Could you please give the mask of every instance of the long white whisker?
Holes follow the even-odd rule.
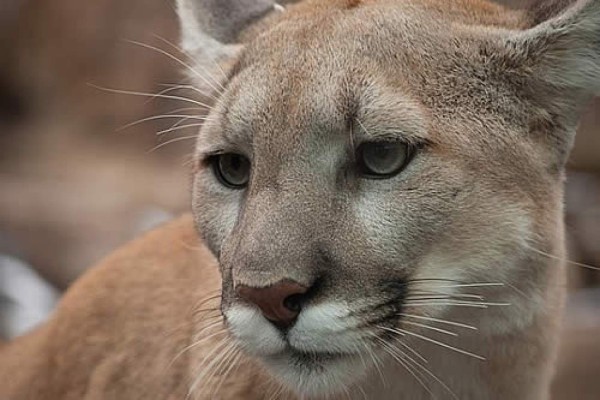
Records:
[[[422,319],[420,320],[435,322],[468,329],[474,330],[478,330],[478,328],[470,325],[465,324],[447,320],[436,318],[426,316],[422,316],[404,313],[400,313],[397,315],[409,318],[418,319]]]
[[[363,387],[359,385],[358,387],[357,385],[357,388],[361,393],[363,397],[363,400],[369,400],[367,396],[365,391],[364,391]]]
[[[197,137],[197,135],[193,135],[195,136],[191,136],[179,137],[175,138],[168,141],[160,144],[151,149],[149,152],[152,152],[157,150],[172,143],[181,141],[185,140],[196,139]]]
[[[176,91],[174,90],[190,90],[196,92],[202,96],[206,96],[207,95],[195,86],[191,84],[187,84],[179,83],[180,84],[174,83],[176,84],[162,84],[169,87],[166,90]]]
[[[221,93],[219,89],[215,85],[214,78],[210,77],[211,80],[208,79],[191,66],[185,62],[176,57],[170,53],[160,48],[143,43],[130,40],[126,40],[129,42],[136,45],[149,49],[156,51],[161,54],[162,54],[180,64],[206,83],[213,90],[218,93]],[[216,98],[210,95],[208,96],[216,100]]]
[[[595,271],[600,271],[600,267],[596,267],[588,264],[577,262],[556,256],[538,249],[527,244],[523,245],[530,250],[535,252],[539,254],[554,260],[563,262],[577,266]]]
[[[201,326],[203,327],[196,332],[195,333],[196,336],[207,330],[216,326],[223,323],[224,322],[222,318],[221,319],[210,323],[207,325]],[[220,314],[219,317],[222,317]]]
[[[400,336],[396,337],[394,341],[401,345],[421,360],[426,364],[428,363],[428,360],[415,350],[407,344],[402,341]]]
[[[429,299],[421,300],[417,299],[413,301],[406,301],[406,305],[414,306],[419,305],[421,306],[426,305],[443,305],[460,306],[482,308],[487,308],[490,306],[511,306],[511,303],[487,302],[479,302],[457,301],[453,301],[450,299],[441,298],[439,299]],[[435,300],[433,301],[426,302],[429,300]]]
[[[214,121],[215,119],[208,116],[203,116],[201,117],[197,117],[192,119],[203,121],[203,122],[195,124],[181,125],[187,122],[193,118],[183,118],[175,123],[169,128],[162,131],[157,132],[156,135],[159,136],[168,133],[192,127],[201,127],[208,121]]]
[[[364,344],[363,347],[366,349],[367,353],[373,362],[374,365],[378,373],[384,388],[388,385],[386,381],[383,373],[381,369],[381,361],[376,355],[373,351],[368,345]]]
[[[436,344],[442,347],[456,352],[460,354],[466,355],[483,361],[487,360],[483,357],[474,353],[461,349],[422,335],[406,330],[399,328],[394,328],[380,327],[381,329],[389,331],[398,334],[403,335],[407,335],[412,336],[431,343]]]
[[[221,379],[219,383],[216,387],[213,393],[217,396],[220,388],[229,375],[232,371],[234,367],[238,367],[240,359],[242,356],[242,352],[240,348],[235,348],[233,355],[228,362],[229,365],[222,374]]]
[[[213,321],[217,319],[222,319],[222,314],[221,316],[220,310],[211,311],[213,310],[209,311],[203,311],[203,313],[212,312],[218,312],[218,314],[212,315],[203,316],[201,319],[201,322],[205,323],[211,321]]]
[[[177,85],[164,89],[153,96],[154,98],[159,97],[163,95],[167,95],[168,93],[183,89],[193,89],[197,92],[203,95],[204,95],[203,92],[196,88],[190,85]],[[200,101],[196,99],[196,100],[204,106],[206,110],[210,110],[214,107],[206,103]],[[152,98],[148,100],[149,101],[153,100],[152,99]]]
[[[178,353],[169,364],[170,367],[180,356],[181,356],[186,352],[191,349],[203,343],[207,340],[217,335],[226,333],[226,331],[222,330],[217,332],[216,332],[202,338],[187,346]]]
[[[188,392],[186,399],[194,392],[197,386],[200,382],[212,369],[216,363],[220,362],[223,357],[234,345],[230,342],[224,341],[218,345],[207,355],[202,363],[198,366],[199,367],[195,370],[199,372],[204,366],[205,368],[204,372],[199,373],[199,374],[195,379]],[[211,358],[213,354],[220,352],[222,352],[216,357],[212,359]]]
[[[90,86],[100,90],[112,93],[129,95],[133,96],[148,97],[152,98],[154,97],[166,99],[171,100],[176,100],[186,102],[204,107],[204,104],[198,101],[188,98],[180,96],[166,95],[158,95],[149,93],[134,91],[123,90],[107,88],[102,87],[92,84],[87,84]]]
[[[147,122],[156,120],[181,118],[186,119],[202,120],[203,121],[207,118],[198,116],[181,114],[166,114],[162,115],[158,115],[141,119],[127,124],[117,129],[117,131],[121,131],[140,124]]]
[[[173,48],[174,49],[185,55],[190,56],[188,52],[176,45],[166,39],[161,37],[157,35],[153,35],[157,38]],[[219,63],[214,60],[215,59],[210,58],[210,61],[212,61],[220,72],[225,80],[227,80],[227,76],[221,67]],[[219,85],[224,89],[220,81],[216,80],[215,78],[211,76],[211,80],[212,79]],[[208,72],[205,67],[203,69],[204,71],[208,73]]]
[[[353,344],[355,345],[353,346],[355,350],[356,354],[358,354],[360,359],[361,359],[361,363],[362,363],[364,368],[367,369],[367,365],[366,361],[363,356],[363,352],[361,351],[360,350],[357,344]]]
[[[221,361],[213,368],[211,373],[206,377],[208,381],[209,380],[214,378],[218,375],[221,375],[218,383],[211,391],[213,395],[218,395],[218,390],[226,376],[224,373],[224,371],[228,370],[231,365],[231,361],[238,355],[239,349],[235,346],[231,346],[228,350],[225,356],[223,356]]]
[[[435,288],[455,288],[476,287],[500,287],[505,286],[505,284],[500,282],[484,282],[480,283],[465,283],[451,284],[447,284],[435,285]]]
[[[412,368],[401,358],[399,354],[395,354],[397,350],[400,354],[404,354],[402,351],[389,345],[384,341],[380,338],[377,338],[380,343],[385,351],[408,372],[412,375],[415,379],[431,397],[435,399],[436,397],[432,391],[428,387],[422,379],[418,376],[416,371]]]
[[[474,300],[457,297],[450,295],[410,295],[405,298],[405,301],[443,301],[449,301],[463,303],[469,303],[473,304],[478,303],[485,303],[485,300],[480,300],[476,299]]]
[[[416,290],[411,293],[411,297],[413,295],[422,295],[426,296],[428,295],[432,296],[437,295],[442,295],[451,297],[456,298],[473,299],[482,301],[486,299],[482,296],[473,294],[455,293],[450,293],[452,294],[442,292],[430,291],[424,291]]]
[[[348,390],[347,386],[345,385],[341,385],[341,388],[345,394],[345,395],[348,400],[352,400],[352,399]]]
[[[456,337],[459,334],[447,330],[431,326],[428,325],[415,322],[407,321],[403,321],[404,324],[412,325],[415,326],[434,331],[440,333]]]
[[[195,124],[190,124],[178,126],[176,124],[172,127],[168,129],[157,132],[156,135],[158,136],[184,129],[196,127],[201,127],[205,124],[203,123],[199,123]],[[210,119],[205,119],[204,123],[205,122]]]
[[[418,368],[431,377],[445,389],[454,399],[458,400],[458,398],[456,394],[437,376],[430,370],[416,361],[406,354],[402,352],[401,352],[407,360],[411,362]]]
[[[202,111],[206,109],[203,107],[185,107],[183,108],[179,108],[171,111],[166,114],[173,114],[190,111]]]
[[[488,307],[489,306],[481,305],[464,304],[448,303],[410,303],[412,304],[406,303],[406,306],[409,307],[413,308],[420,307],[443,306],[463,307],[472,308],[487,309]]]
[[[277,400],[284,390],[284,387],[280,384],[276,382],[272,382],[273,386],[274,385],[272,393],[269,398],[269,400]]]
[[[216,353],[225,347],[231,344],[226,340],[224,339],[216,345],[204,358],[202,362],[196,367],[194,371],[194,375],[199,372],[203,365],[204,365],[211,359],[212,355]],[[186,398],[186,400],[191,396],[198,382],[198,377],[196,377],[193,382],[188,391]]]
[[[197,309],[207,303],[214,300],[215,301],[221,297],[221,289],[216,289],[218,290],[214,290],[207,292],[206,296],[201,298],[194,304],[193,309]],[[218,304],[217,302],[216,307]]]

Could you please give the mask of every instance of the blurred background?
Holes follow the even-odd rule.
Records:
[[[164,52],[183,57],[174,45],[179,39],[173,0],[0,0],[0,336],[7,338],[20,334],[46,317],[63,291],[87,268],[119,245],[161,222],[188,209],[188,164],[197,127],[194,122],[168,117],[153,119],[129,126],[133,122],[159,115],[202,114],[197,105],[176,99],[141,95],[163,92],[165,96],[191,96],[185,87],[174,91],[174,85],[186,85],[181,66]],[[554,389],[556,399],[600,399],[600,272],[570,264],[569,269],[570,296],[558,377]],[[600,267],[600,101],[595,101],[584,118],[569,167],[566,201],[568,240],[571,260]],[[514,6],[524,6],[527,1],[507,1]],[[112,90],[137,92],[137,94],[116,93]]]

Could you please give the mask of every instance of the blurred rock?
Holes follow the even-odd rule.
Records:
[[[10,339],[22,334],[46,320],[54,308],[59,298],[59,292],[38,275],[30,266],[15,258],[0,254],[0,337]]]

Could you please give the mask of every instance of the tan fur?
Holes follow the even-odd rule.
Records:
[[[184,399],[194,378],[193,372],[202,361],[202,356],[222,339],[217,337],[183,353],[184,349],[192,343],[194,332],[203,328],[197,306],[220,287],[218,269],[213,258],[199,242],[190,216],[185,216],[164,226],[117,251],[88,272],[66,295],[50,321],[30,334],[20,338],[0,352],[0,398],[13,400],[28,399],[66,400],[127,399]],[[258,373],[255,366],[245,365],[240,368],[242,374],[224,384],[223,398],[233,399],[252,398],[253,391],[261,389],[255,382]],[[214,301],[204,302],[204,308],[216,305]]]
[[[436,398],[541,400],[548,398],[564,295],[562,199],[564,168],[580,113],[591,96],[600,91],[596,78],[600,71],[600,3],[582,0],[562,14],[544,7],[521,14],[480,0],[355,0],[304,1],[282,13],[269,0],[178,0],[184,46],[199,69],[222,62],[228,66],[223,81],[212,85],[219,97],[199,135],[193,181],[194,224],[218,262],[196,240],[189,217],[148,235],[108,259],[71,289],[51,322],[3,351],[4,376],[11,375],[0,387],[11,398],[183,398],[190,389],[192,398],[258,399],[284,392],[278,398],[320,398],[419,399]],[[280,332],[252,305],[237,296],[237,286],[264,288],[288,279],[310,288],[295,326]],[[355,171],[354,145],[382,138],[420,144],[415,158],[399,175],[381,180],[367,179]],[[249,159],[253,169],[248,187],[236,191],[218,182],[210,163],[215,152],[238,152]],[[470,324],[479,329],[448,336],[416,324],[404,313]],[[487,307],[461,307],[478,295]],[[423,343],[424,336],[438,340],[438,345]],[[536,25],[541,15],[556,19]],[[412,359],[410,354],[427,360],[426,366]],[[428,304],[435,297],[451,304]],[[30,364],[20,371],[15,365],[24,360]]]
[[[218,336],[203,342],[201,346],[185,351],[194,341],[194,332],[201,331],[207,336],[205,316],[199,311],[215,305],[215,301],[206,301],[220,286],[220,279],[214,259],[198,241],[191,216],[184,216],[123,247],[94,267],[69,291],[48,323],[15,341],[8,347],[0,349],[0,398],[12,400],[39,400],[170,399],[177,400],[185,398],[206,356],[222,340]],[[221,389],[217,398],[229,400],[253,400],[266,399],[277,390],[272,382],[252,360],[244,358],[235,373],[221,381],[219,376],[201,386],[192,399],[215,399],[213,390],[218,385]],[[514,382],[525,379],[516,362],[520,354],[506,354],[513,366]],[[286,393],[282,399],[294,399],[292,393]],[[501,374],[506,375],[505,367],[501,367]]]

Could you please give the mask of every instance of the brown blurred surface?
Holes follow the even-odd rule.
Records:
[[[188,208],[187,189],[188,175],[185,161],[192,148],[192,140],[172,144],[150,151],[158,144],[180,136],[176,133],[158,138],[154,133],[167,128],[178,120],[155,120],[119,131],[120,127],[142,118],[189,106],[187,103],[106,92],[90,85],[155,94],[183,78],[176,63],[163,54],[130,42],[136,41],[160,48],[181,57],[166,41],[177,42],[177,29],[173,4],[163,0],[132,0],[125,2],[102,0],[87,2],[76,0],[5,0],[0,35],[0,50],[7,55],[0,64],[0,187],[0,250],[20,257],[32,264],[58,287],[65,288],[82,270],[118,245],[134,236],[148,214],[179,212]],[[183,130],[178,133],[192,135],[194,130]]]
[[[571,294],[567,303],[563,327],[562,343],[559,355],[557,375],[553,385],[553,400],[595,400],[600,398],[600,305],[600,289],[596,288],[581,291]]]
[[[598,400],[600,397],[600,348],[599,344],[600,336],[600,328],[595,329],[580,329],[570,330],[568,334],[563,337],[563,345],[560,352],[557,376],[553,385],[553,400]]]
[[[558,400],[598,400],[600,397],[600,353],[598,342],[600,335],[600,329],[590,330],[583,330],[573,331],[568,338],[565,338],[564,346],[561,350],[561,357],[558,366],[558,375],[553,386],[553,399]]]

